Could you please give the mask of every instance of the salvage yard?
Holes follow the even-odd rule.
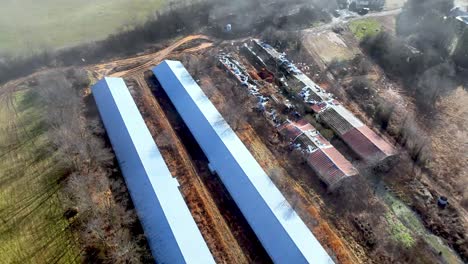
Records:
[[[468,162],[466,141],[468,126],[467,87],[459,86],[437,101],[433,112],[421,113],[414,99],[402,83],[391,78],[366,52],[362,40],[383,32],[395,35],[396,13],[385,12],[380,15],[345,20],[335,19],[329,24],[285,34],[281,30],[272,42],[263,41],[259,35],[238,37],[197,32],[166,39],[155,45],[143,45],[146,49],[133,56],[118,56],[94,64],[57,70],[60,81],[48,86],[54,80],[48,69],[6,84],[0,94],[0,239],[0,255],[5,263],[28,263],[31,259],[40,263],[62,263],[99,262],[101,257],[110,263],[119,263],[120,251],[130,252],[123,263],[133,263],[132,258],[151,262],[152,258],[116,161],[89,88],[94,82],[107,76],[123,78],[171,174],[177,179],[182,196],[216,263],[272,263],[272,256],[249,222],[225,185],[219,169],[211,164],[192,132],[173,104],[160,76],[150,70],[165,60],[178,60],[182,63],[271,180],[267,184],[275,185],[293,209],[311,231],[335,263],[438,263],[461,264],[466,250],[468,195]],[[15,35],[34,30],[43,31],[52,25],[55,29],[48,38],[32,34],[31,38],[39,41],[30,52],[44,48],[66,46],[79,40],[93,41],[115,30],[111,25],[131,26],[145,21],[146,17],[163,4],[164,0],[137,2],[141,8],[122,16],[131,4],[125,0],[99,2],[100,10],[84,8],[87,0],[66,7],[73,11],[80,6],[90,15],[97,14],[104,23],[93,30],[93,20],[77,22],[72,12],[68,20],[81,26],[77,32],[68,33],[66,24],[55,26],[68,18],[51,19],[32,29],[9,30],[13,22],[5,25],[5,36],[0,36],[0,51],[19,52],[29,47],[28,41],[18,43]],[[71,104],[57,104],[54,114],[70,107],[77,124],[66,116],[67,130],[50,121],[56,116],[47,111],[47,101],[36,101],[32,88],[44,89],[62,87],[69,89],[58,98]],[[58,156],[62,141],[51,143],[51,137],[58,134],[46,134],[47,129],[61,132],[72,150],[69,158],[81,165],[74,169]],[[384,10],[398,11],[406,1],[388,0]],[[448,199],[449,203],[444,209],[440,204],[440,198]],[[48,12],[37,7],[37,17]],[[14,9],[16,4],[8,1],[7,6]],[[68,194],[62,191],[76,187]]]
[[[127,79],[145,118],[172,172],[177,174],[182,185],[181,189],[209,247],[217,260],[242,263],[246,261],[268,262],[268,257],[257,257],[266,254],[260,248],[245,224],[232,224],[244,222],[239,212],[230,207],[220,185],[211,179],[207,167],[194,151],[191,141],[185,135],[162,96],[156,92],[150,73],[145,71],[166,58],[181,60],[208,95],[261,165],[318,238],[341,263],[364,263],[391,259],[396,252],[382,249],[388,247],[400,247],[417,251],[413,255],[404,253],[407,260],[418,258],[436,258],[435,250],[444,252],[443,258],[450,263],[459,263],[456,255],[443,241],[435,240],[427,232],[419,218],[408,208],[403,211],[393,205],[400,203],[404,196],[396,186],[379,189],[377,198],[372,196],[372,191],[363,194],[351,193],[356,190],[351,181],[349,186],[331,196],[316,175],[294,155],[287,151],[287,145],[263,116],[254,113],[249,103],[247,91],[223,71],[216,66],[205,67],[201,65],[214,65],[218,55],[224,52],[237,53],[233,42],[212,45],[207,37],[199,35],[181,39],[159,52],[140,56],[139,61],[129,59],[93,66],[94,76],[102,76],[107,72],[114,76],[122,76]],[[339,35],[331,31],[316,35],[307,35],[305,41],[311,54],[321,54],[320,61],[326,67],[331,61],[339,59],[330,54],[336,54],[336,47],[343,50],[342,58],[351,59],[361,52],[350,32]],[[382,86],[379,90],[380,96],[388,96],[396,88],[381,76],[381,72],[375,65],[371,76]],[[353,203],[345,205],[348,196],[369,195],[366,208]],[[365,113],[351,100],[346,100],[346,105],[372,126],[372,121],[367,119]],[[364,164],[358,161],[356,165],[368,180],[375,181],[373,173],[366,170]],[[375,230],[369,235],[355,226],[371,224]],[[270,92],[276,89],[274,84],[262,81],[267,86],[262,92]],[[256,68],[250,65],[246,68],[252,75]],[[397,92],[391,100],[403,100]],[[345,219],[336,219],[336,213],[342,214]],[[268,77],[256,72],[255,78]],[[151,98],[150,89],[156,97],[156,102]],[[339,149],[347,153],[346,146],[340,146]],[[377,186],[386,186],[381,182],[377,182]],[[358,179],[355,184],[365,184]],[[323,43],[320,47],[317,38]],[[245,64],[249,60],[241,59]],[[304,61],[302,66],[311,61]],[[396,196],[391,188],[395,188]],[[209,230],[204,228],[211,225]],[[334,50],[327,53],[327,49]]]
[[[245,136],[251,128],[248,124],[239,126],[236,122],[248,122],[252,125],[259,126],[260,120],[254,121],[248,117],[238,117],[239,121],[232,121],[235,127],[239,127],[236,131],[265,169],[270,172],[276,184],[286,193],[293,196],[289,196],[291,203],[297,205],[296,210],[303,212],[300,201],[311,199],[317,202],[319,196],[324,200],[317,204],[326,204],[322,209],[326,212],[331,209],[339,211],[340,204],[344,206],[345,201],[336,198],[344,194],[337,193],[335,198],[318,195],[323,192],[323,188],[312,171],[305,166],[298,164],[293,168],[294,164],[298,162],[297,157],[284,151],[287,147],[282,143],[278,144],[275,139],[275,132],[266,132],[264,126],[260,126],[257,131],[266,149],[272,149],[265,152],[261,146],[252,141],[252,136]],[[381,197],[370,203],[368,209],[354,211],[352,208],[343,215],[357,215],[359,223],[371,223],[375,230],[375,241],[379,241],[377,247],[398,246],[405,248],[420,249],[411,256],[406,256],[410,262],[413,258],[429,257],[425,251],[440,250],[446,253],[444,256],[449,263],[460,263],[454,252],[441,242],[435,243],[431,236],[427,236],[426,244],[418,244],[416,236],[422,236],[426,239],[423,225],[413,213],[401,214],[394,210],[392,206],[398,200],[394,198],[390,201]],[[353,226],[345,221],[338,221],[332,217],[329,221],[335,223],[338,230],[352,233],[354,238],[360,245],[368,240],[361,241],[361,234],[352,232]],[[216,96],[212,96],[211,99],[225,116],[230,116],[231,108],[227,109],[222,106],[227,103]],[[223,84],[219,78],[214,78],[216,86],[224,94],[230,94],[230,85]],[[242,106],[242,101],[236,101],[233,105],[240,107],[237,113],[243,113],[249,109],[247,105]],[[359,255],[364,262],[365,257],[359,254],[359,245],[352,245],[355,254]],[[279,157],[286,170],[274,162]],[[298,183],[291,195],[289,186],[294,186]],[[349,244],[352,238],[346,235],[346,240]],[[376,257],[385,259],[384,255],[392,253],[388,252],[382,256],[377,255]],[[326,235],[324,241],[330,241],[330,237]],[[265,153],[272,153],[271,157],[267,158]],[[356,206],[351,201],[347,206]],[[372,200],[376,198],[368,197],[364,200]],[[386,221],[378,221],[379,216]],[[373,180],[372,174],[367,175]],[[202,58],[192,58],[197,61]],[[212,88],[208,93],[213,94]],[[405,222],[410,218],[412,222]],[[340,260],[347,259],[341,256]],[[209,72],[215,72],[214,68]],[[237,89],[243,89],[239,85]],[[238,96],[230,97],[228,98],[237,98]],[[365,174],[369,173],[364,169]],[[306,195],[300,199],[301,195]],[[268,161],[262,164],[264,160]],[[343,189],[352,187],[348,186]],[[384,189],[383,193],[387,193]]]

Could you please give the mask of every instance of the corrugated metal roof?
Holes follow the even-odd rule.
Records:
[[[317,141],[324,145],[330,145],[331,147],[331,143],[320,134],[315,137]]]
[[[338,113],[334,107],[330,107],[320,113],[320,117],[323,122],[329,126],[340,136],[353,129],[353,125],[349,122],[342,116]]]
[[[324,109],[327,107],[327,103],[323,102],[322,103],[314,104],[309,107],[316,113],[319,113]]]
[[[359,127],[365,125],[348,110],[342,105],[340,104],[336,105],[332,105],[331,108],[332,108],[343,118],[350,124],[354,127]]]
[[[369,161],[378,161],[384,159],[387,155],[382,151],[375,145],[357,128],[353,128],[353,129],[349,131],[342,136],[343,141],[357,154],[363,159]]]
[[[320,114],[321,119],[334,130],[351,149],[363,159],[369,161],[379,161],[385,158],[396,154],[395,148],[378,135],[358,119],[348,110],[341,105],[332,105],[322,112]]]
[[[293,124],[301,130],[305,132],[306,131],[314,131],[316,130],[315,127],[306,120],[305,119],[301,119],[297,121]]]
[[[307,162],[318,175],[327,185],[331,189],[338,187],[340,181],[349,176],[353,176],[358,174],[357,170],[354,167],[339,151],[330,144],[330,142],[320,135],[314,127],[304,119],[294,122],[289,121],[282,126],[281,130],[291,141],[298,140],[307,145],[313,145],[316,150],[309,154],[308,153]],[[303,136],[296,136],[301,132]]]
[[[378,135],[368,127],[366,126],[362,126],[357,128],[363,135],[367,138],[378,148],[384,153],[389,156],[396,154],[396,150],[393,146]]]
[[[296,140],[299,136],[303,134],[303,131],[292,123],[293,122],[287,122],[281,126],[278,130],[280,133],[281,134],[290,141],[292,142]]]
[[[275,263],[333,263],[333,261],[284,197],[245,146],[236,135],[180,62],[172,61],[164,61],[159,66],[155,67],[153,71],[184,121],[190,130],[219,176],[227,189],[268,253]]]
[[[316,95],[316,96],[320,99],[316,101],[327,101],[331,99],[333,99],[332,98],[329,93],[328,93],[324,90],[307,76],[303,73],[300,70],[298,73],[294,75],[294,77],[301,81],[304,84],[309,87],[312,93]]]
[[[329,156],[324,153],[323,149],[319,149],[308,155],[307,163],[315,170],[322,181],[326,183],[329,189],[335,189],[337,184],[342,180],[347,177],[330,158]]]
[[[152,252],[157,262],[164,263],[214,263],[213,258],[178,188],[179,184],[172,176],[147,127],[124,81],[120,78],[105,78],[91,88],[102,119],[116,155],[128,188]]]
[[[346,176],[351,176],[356,175],[359,173],[358,172],[350,162],[335,148],[333,147],[331,148],[322,148],[322,150],[338,167]]]

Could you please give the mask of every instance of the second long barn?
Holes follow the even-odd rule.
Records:
[[[152,70],[156,77],[210,162],[210,166],[218,175],[267,252],[275,263],[334,263],[326,251],[300,218],[252,155],[230,127],[180,62],[174,61],[165,61]]]

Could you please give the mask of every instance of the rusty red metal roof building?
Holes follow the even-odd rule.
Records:
[[[306,157],[306,160],[310,167],[317,173],[321,180],[327,184],[329,190],[333,190],[340,186],[340,185],[345,178],[359,174],[352,164],[335,148],[309,123],[303,119],[296,122],[288,121],[279,128],[280,133],[294,144],[299,144]]]
[[[334,190],[339,187],[344,179],[351,176],[358,175],[356,170],[349,161],[344,158],[335,148],[329,148],[327,149],[318,149],[308,155],[307,162],[314,170],[319,176],[323,182],[325,182],[329,190]]]
[[[395,148],[389,143],[354,116],[352,113],[341,105],[331,105],[326,110],[322,111],[319,115],[322,121],[332,128],[339,137],[361,158],[369,162],[378,162],[396,154]]]
[[[364,160],[369,162],[380,161],[396,154],[396,149],[390,144],[364,124],[331,95],[314,82],[291,62],[287,59],[285,54],[279,52],[271,46],[258,40],[253,40],[254,47],[258,52],[258,56],[264,56],[263,61],[269,62],[271,67],[275,67],[288,74],[291,78],[288,79],[288,85],[302,89],[299,94],[314,112],[319,115],[321,121],[331,128],[351,149]]]
[[[351,149],[362,158],[368,161],[377,161],[382,160],[386,158],[395,154],[395,150],[390,144],[385,141],[369,128],[366,126],[362,126],[358,128],[354,128],[342,135],[342,138],[345,143],[348,144]]]
[[[337,133],[340,136],[344,134],[354,128],[353,124],[346,118],[332,107],[328,107],[328,108],[321,112],[320,111],[320,116],[321,120]]]

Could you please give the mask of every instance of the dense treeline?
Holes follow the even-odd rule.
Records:
[[[266,0],[246,1],[227,1],[205,0],[175,7],[162,12],[156,12],[153,18],[144,24],[109,36],[105,40],[84,44],[71,48],[55,51],[46,51],[36,56],[28,57],[0,58],[0,84],[32,73],[42,68],[49,67],[78,66],[92,64],[118,57],[130,56],[144,50],[150,46],[180,35],[190,34],[196,32],[202,32],[224,38],[238,37],[262,32],[268,28],[285,29],[300,26],[309,26],[316,21],[327,21],[331,19],[326,9],[333,8],[332,4],[323,4],[323,0],[311,3],[303,0],[293,0],[286,4],[282,1]],[[224,26],[228,23],[232,24],[232,32],[224,32]]]

